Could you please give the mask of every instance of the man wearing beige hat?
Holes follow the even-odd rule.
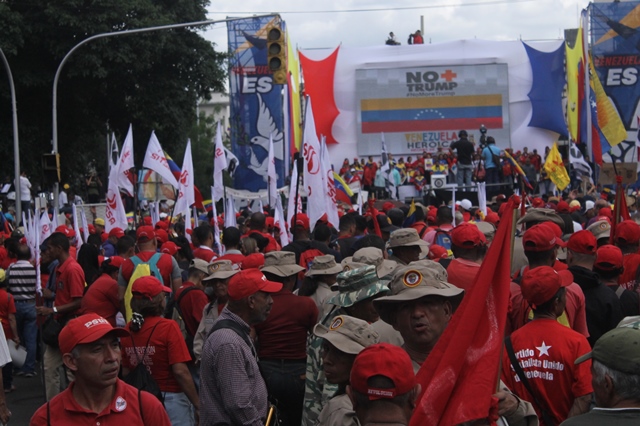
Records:
[[[214,260],[208,267],[209,275],[203,279],[204,292],[210,302],[204,306],[202,313],[202,317],[195,335],[194,334],[193,351],[196,362],[199,362],[204,343],[215,321],[228,301],[227,284],[232,276],[239,272],[239,268],[233,264],[231,260]]]
[[[305,269],[296,264],[294,252],[275,251],[265,254],[265,265],[260,269],[269,281],[282,283],[283,287],[280,292],[272,294],[273,303],[269,318],[254,327],[259,342],[258,353],[260,367],[270,395],[277,405],[281,426],[298,426],[301,422],[304,393],[306,365],[306,341],[317,322],[318,310],[313,300],[308,297],[294,295],[292,291],[296,281],[296,274]]]
[[[388,244],[393,253],[389,258],[401,265],[405,265],[413,261],[419,260],[423,251],[423,247],[426,250],[429,244],[420,238],[417,231],[413,228],[402,228],[391,233]]]
[[[305,278],[298,292],[298,295],[310,297],[316,304],[320,312],[323,305],[328,298],[332,297],[335,293],[330,287],[335,284],[337,275],[343,271],[342,265],[337,264],[333,255],[324,255],[315,257],[309,269],[304,275]]]
[[[323,339],[322,346],[322,354],[323,368],[327,382],[338,387],[336,394],[325,404],[318,418],[318,426],[355,426],[359,425],[353,406],[346,392],[346,387],[349,382],[351,368],[356,357],[363,349],[374,344],[378,343],[378,335],[367,322],[350,316],[342,315],[335,317],[328,327],[322,324],[317,324],[314,329],[314,334]]]
[[[611,225],[608,219],[602,219],[604,220],[599,220],[593,223],[586,228],[593,234],[597,241],[597,247],[601,247],[603,245],[609,244],[610,237],[611,233]]]
[[[356,251],[350,261],[343,262],[343,266],[351,262],[361,264],[372,265],[376,267],[376,273],[380,279],[390,279],[390,276],[398,266],[397,262],[392,260],[384,259],[384,254],[379,248],[373,247],[365,247]]]
[[[555,212],[555,210],[543,208],[533,208],[528,210],[526,214],[518,220],[517,224],[519,225],[524,224],[526,229],[528,229],[537,224],[550,221],[556,224],[563,230],[565,226],[563,219]],[[512,276],[522,269],[523,267],[528,265],[527,257],[525,256],[522,236],[516,236],[514,241],[512,250],[513,252],[511,268],[511,272]]]
[[[373,300],[390,290],[377,276],[375,266],[368,265],[361,268],[346,271],[338,275],[338,284],[339,292],[327,301],[327,312],[321,314],[320,324],[329,326],[337,315],[348,315],[372,323],[378,320],[379,316],[373,305]],[[336,390],[334,386],[325,384],[325,378],[322,369],[322,363],[320,355],[321,340],[313,335],[309,340],[307,348],[307,363],[303,420],[303,425],[314,425],[320,413],[323,401],[333,396]]]

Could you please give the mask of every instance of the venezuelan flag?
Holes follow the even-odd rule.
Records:
[[[203,205],[205,210],[208,212],[213,210],[212,200],[210,199],[206,200],[203,200]]]
[[[433,131],[479,127],[483,125],[491,129],[503,128],[503,118],[502,95],[496,93],[488,95],[476,95],[441,97],[405,98],[371,99],[361,100],[361,111],[362,133],[398,132],[413,131]]]
[[[527,187],[533,190],[533,186],[531,184],[528,180],[524,172],[518,162],[510,155],[508,151],[505,150],[504,152],[507,158],[511,163],[512,165],[521,177]]]
[[[181,169],[170,156],[165,150],[164,152],[165,156],[170,169],[172,173],[178,182],[180,180],[181,170]]]
[[[341,201],[350,205],[352,204],[351,198],[354,194],[350,187],[346,183],[336,172],[333,172],[334,179],[334,183],[336,190],[336,200]]]
[[[408,211],[405,219],[403,223],[403,227],[409,227],[415,223],[416,221],[415,215],[416,209],[415,202],[413,198],[410,207]]]

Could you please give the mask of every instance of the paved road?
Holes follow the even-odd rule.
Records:
[[[7,404],[12,413],[12,417],[9,423],[12,426],[27,426],[32,415],[45,401],[44,392],[44,388],[42,384],[42,376],[41,371],[38,371],[38,375],[32,378],[14,377],[14,384],[16,390],[6,395]]]

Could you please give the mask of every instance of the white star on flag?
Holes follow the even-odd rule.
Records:
[[[536,347],[536,348],[539,352],[539,357],[543,355],[544,354],[548,356],[549,356],[548,350],[553,346],[547,346],[543,340],[541,347]]]

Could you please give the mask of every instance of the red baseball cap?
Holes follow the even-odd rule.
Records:
[[[532,203],[532,207],[537,208],[543,208],[545,205],[545,203],[543,199],[541,198],[535,197],[537,198],[533,198]]]
[[[109,261],[109,265],[118,268],[120,268],[124,262],[124,258],[120,256],[110,256],[112,257],[104,258],[102,263],[103,263],[108,260]]]
[[[437,261],[439,259],[443,259],[448,258],[448,251],[443,247],[436,244],[434,244],[429,247],[428,259]]]
[[[550,250],[559,245],[558,243],[558,239],[551,227],[545,225],[542,223],[533,226],[524,233],[522,242],[525,251],[541,252]]]
[[[245,270],[252,269],[257,269],[264,265],[265,261],[264,255],[261,253],[253,253],[244,257],[241,264],[241,269]]]
[[[587,254],[591,255],[596,254],[597,244],[596,238],[591,232],[586,230],[582,230],[572,234],[567,243],[567,248],[577,253]]]
[[[625,220],[620,223],[616,225],[614,241],[617,242],[622,242],[628,244],[637,244],[640,240],[640,227],[635,221],[631,220]]]
[[[557,245],[561,247],[566,247],[566,243],[562,240],[563,232],[559,225],[556,223],[551,221],[548,221],[540,223],[550,228],[554,233],[557,239],[556,240]]]
[[[500,218],[497,213],[493,212],[489,213],[486,214],[484,221],[490,223],[491,223],[497,226],[500,221]]]
[[[310,222],[309,218],[306,214],[302,213],[297,213],[296,217],[295,215],[296,220],[295,224],[302,227],[306,230],[310,230]]]
[[[169,254],[172,256],[176,254],[178,252],[179,248],[174,242],[169,241],[167,242],[166,242],[161,245],[160,252],[163,253]]]
[[[169,229],[169,223],[163,220],[159,220],[155,225],[155,228],[156,230],[161,229],[165,230],[165,231]]]
[[[370,400],[391,399],[409,392],[415,387],[417,383],[411,360],[406,351],[399,347],[388,343],[378,343],[365,348],[355,358],[350,375],[350,386],[356,391],[367,396]],[[393,382],[394,387],[381,389],[368,386],[368,380],[375,376],[384,376]]]
[[[95,234],[96,232],[95,226],[93,224],[89,224],[87,225],[89,233],[90,234]]]
[[[74,230],[64,225],[59,225],[55,230],[55,232],[63,233],[67,238],[73,238],[77,235],[76,234]]]
[[[102,244],[103,243],[108,240],[109,236],[106,232],[103,232],[100,236]]]
[[[152,225],[152,218],[149,216],[145,216],[143,219],[143,223],[146,225]]]
[[[486,239],[484,235],[477,226],[465,222],[455,227],[451,232],[451,237],[452,243],[458,247],[465,248],[470,248],[486,244]]]
[[[228,295],[233,300],[239,300],[252,295],[259,291],[262,291],[268,293],[278,293],[282,288],[282,284],[280,283],[267,280],[266,276],[259,269],[245,269],[235,274],[230,280],[228,284]]]
[[[108,234],[108,237],[115,237],[119,239],[120,238],[124,237],[125,235],[124,231],[120,228],[119,227],[115,227],[110,230]]]
[[[137,241],[140,242],[145,242],[151,240],[156,237],[155,231],[153,227],[145,225],[138,228],[136,232]]]
[[[557,205],[556,210],[559,213],[565,213],[567,214],[571,213],[571,209],[569,204],[566,201],[562,200],[560,201],[559,201]]]
[[[542,266],[536,268],[530,269],[524,273],[521,282],[521,291],[523,296],[534,308],[547,302],[557,293],[560,288],[569,286],[573,281],[573,274],[567,270],[557,271],[548,266]]]
[[[116,337],[125,337],[129,336],[129,332],[123,328],[115,328],[104,318],[94,313],[89,313],[70,320],[62,329],[58,337],[60,351],[62,354],[69,353],[79,344],[85,344],[94,342],[100,339],[109,333],[113,332]]]
[[[596,259],[594,265],[598,269],[606,271],[611,271],[617,269],[623,268],[623,255],[621,249],[616,246],[607,244],[602,246],[597,249],[596,255]]]
[[[155,231],[156,237],[160,244],[163,244],[169,240],[169,237],[167,231],[164,231],[166,230],[160,228],[156,228]]]
[[[604,216],[610,219],[613,219],[613,215],[612,211],[610,207],[602,207],[598,212],[598,216]]]
[[[388,201],[383,204],[382,209],[383,212],[386,213],[391,209],[392,209],[396,206],[391,202]]]
[[[158,279],[153,276],[142,276],[134,281],[132,287],[132,294],[135,296],[141,296],[145,298],[151,299],[155,297],[159,294],[163,292],[167,293],[171,293],[173,291],[168,287],[164,286]]]

